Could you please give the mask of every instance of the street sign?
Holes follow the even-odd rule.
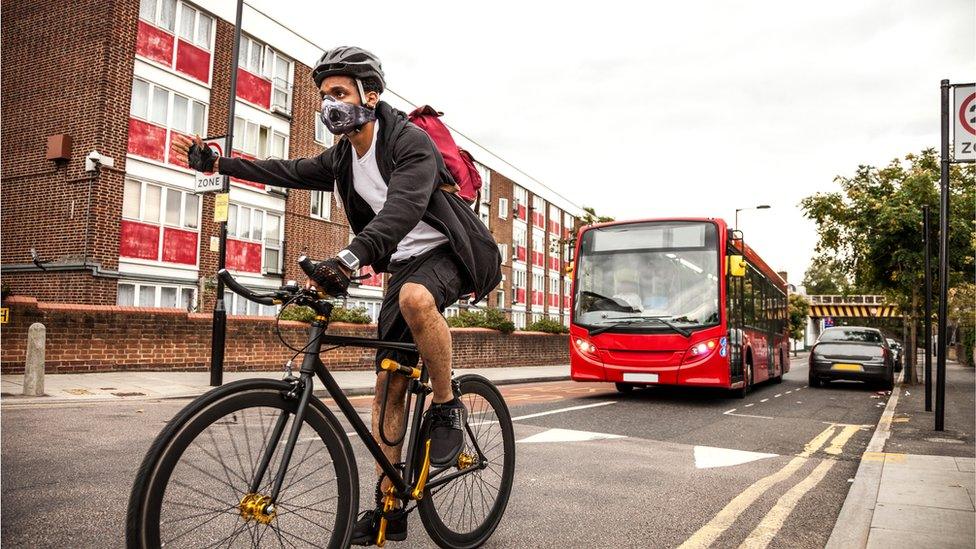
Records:
[[[834,326],[834,319],[831,317],[825,317],[823,320],[824,328],[829,328]]]
[[[976,162],[976,85],[954,86],[954,102],[955,108],[954,117],[954,161]]]
[[[229,193],[218,193],[215,195],[214,218],[214,223],[222,223],[227,222],[228,218],[229,202]]]
[[[197,193],[220,191],[223,189],[224,176],[217,173],[209,174],[205,174],[201,172],[195,172],[195,183],[194,192]],[[224,156],[224,151],[226,151],[226,136],[203,139],[204,144],[214,150],[218,156]]]

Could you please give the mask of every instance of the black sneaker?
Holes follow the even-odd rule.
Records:
[[[350,542],[353,545],[364,546],[371,546],[375,544],[378,532],[381,513],[381,510],[371,510],[361,513],[359,519],[354,523],[352,536]],[[395,518],[388,519],[385,538],[388,540],[395,541],[404,541],[407,537],[407,523],[406,514],[400,516]]]
[[[432,466],[443,467],[453,464],[463,448],[464,438],[463,428],[466,418],[467,410],[456,396],[452,401],[439,404],[432,404],[426,414],[426,421],[428,421],[428,435],[431,441],[431,448],[430,452]]]

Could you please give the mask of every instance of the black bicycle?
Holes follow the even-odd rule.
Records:
[[[465,445],[457,460],[447,467],[431,468],[428,439],[424,441],[422,425],[426,398],[431,392],[426,367],[411,368],[386,360],[381,366],[391,374],[410,377],[401,433],[397,442],[406,440],[404,461],[391,464],[320,358],[321,346],[331,346],[326,351],[345,346],[416,351],[416,345],[325,334],[333,306],[323,293],[290,282],[272,294],[252,293],[222,269],[218,274],[229,289],[250,300],[267,305],[306,305],[315,312],[305,347],[297,350],[303,357],[297,378],[288,371],[283,379],[248,379],[229,383],[200,396],[178,413],[155,439],[138,470],[128,505],[126,535],[129,548],[192,547],[348,547],[359,504],[359,477],[350,439],[333,413],[312,391],[316,375],[393,486],[380,496],[383,512],[375,545],[384,546],[387,517],[418,509],[424,528],[439,547],[464,548],[481,546],[499,525],[511,493],[515,462],[515,444],[511,416],[501,394],[488,379],[474,374],[454,378],[452,388],[466,406]],[[298,262],[307,273],[313,264],[304,256]]]

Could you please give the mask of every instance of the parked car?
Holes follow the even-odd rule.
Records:
[[[809,387],[820,387],[823,382],[840,379],[865,381],[878,383],[886,390],[892,389],[894,382],[894,354],[880,330],[874,328],[845,326],[829,328],[824,330],[811,350],[809,357]]]
[[[901,343],[892,338],[885,338],[894,356],[894,370],[896,373],[902,371],[903,361],[903,348]]]

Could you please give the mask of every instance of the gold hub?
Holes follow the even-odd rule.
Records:
[[[466,452],[461,452],[458,457],[457,462],[457,466],[459,470],[463,470],[468,468],[475,464],[476,458],[475,456]]]
[[[271,504],[271,500],[270,496],[253,493],[249,493],[244,496],[238,506],[241,516],[247,521],[254,520],[262,524],[268,524],[276,517],[276,511]]]

